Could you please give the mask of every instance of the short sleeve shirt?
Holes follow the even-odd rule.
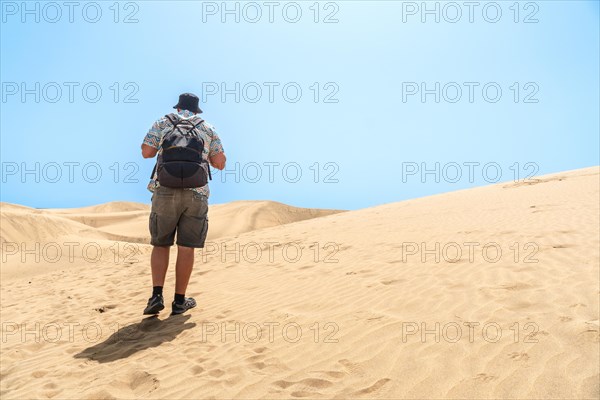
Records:
[[[224,152],[221,141],[213,126],[204,121],[198,126],[198,130],[204,142],[204,150],[202,155],[203,159],[207,160],[216,154]],[[161,147],[163,136],[172,130],[173,125],[165,116],[154,123],[144,138],[143,143],[158,150],[159,155],[162,151]],[[177,112],[180,118],[193,119],[195,125],[203,119],[198,115],[186,110],[182,110]],[[152,193],[159,186],[155,171],[147,187]],[[210,195],[208,184],[204,186],[190,189],[207,197]]]

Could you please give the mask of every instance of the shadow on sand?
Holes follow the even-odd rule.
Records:
[[[103,342],[93,345],[74,355],[74,358],[83,358],[104,363],[126,358],[139,351],[158,346],[163,343],[171,341],[177,337],[180,333],[187,329],[195,327],[196,323],[185,323],[191,315],[176,315],[162,320],[155,316],[148,317],[137,323],[121,327]]]

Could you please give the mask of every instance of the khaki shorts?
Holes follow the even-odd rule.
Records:
[[[200,194],[192,190],[161,187],[156,188],[152,197],[152,204],[149,225],[151,237],[151,245],[156,246],[172,246],[177,232],[177,245],[194,248],[203,248],[206,239],[208,228],[208,204],[206,196]]]

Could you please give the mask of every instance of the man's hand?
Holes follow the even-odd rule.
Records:
[[[151,146],[144,144],[141,145],[142,154],[143,158],[153,158],[157,153],[158,151],[159,150]]]
[[[212,156],[209,159],[211,165],[219,170],[223,170],[225,167],[226,161],[226,157],[224,153],[217,153]]]

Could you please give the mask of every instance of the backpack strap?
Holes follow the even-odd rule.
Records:
[[[174,113],[169,114],[165,115],[165,118],[172,124],[173,128],[171,132],[174,131],[180,121]],[[150,179],[154,179],[154,176],[157,170],[157,169],[159,162],[158,157],[157,160],[153,169],[151,173]],[[160,147],[165,137],[163,136],[160,141],[159,146]]]
[[[158,160],[155,164],[150,176],[151,181],[152,180],[154,179],[154,175],[157,169],[158,162]]]
[[[208,173],[209,180],[212,180],[212,175],[210,169],[210,163],[206,160],[203,159],[202,162],[206,164],[206,169]],[[188,132],[190,132],[195,130],[205,121],[201,119],[200,120],[200,121],[191,128]]]
[[[174,127],[181,121],[177,116],[176,114],[172,113],[164,116],[166,117],[173,126]],[[174,116],[175,118],[173,118]],[[175,121],[173,120],[175,119]]]
[[[182,119],[176,114],[172,113],[164,116],[166,117],[173,126],[173,132],[177,127],[177,125],[181,123]],[[200,119],[200,121],[192,126],[189,130],[188,128],[187,134],[198,128],[204,121],[203,119]]]
[[[196,131],[199,126],[205,121],[201,119],[200,120],[200,121],[191,127],[187,132],[187,133],[191,133]],[[195,135],[199,137],[199,135],[197,134]]]

